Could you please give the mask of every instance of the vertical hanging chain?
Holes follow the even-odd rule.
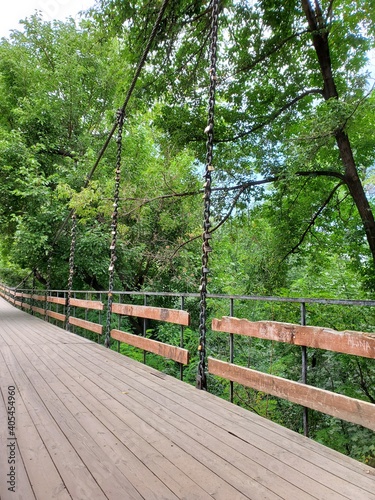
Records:
[[[117,118],[118,128],[116,141],[117,143],[117,156],[116,161],[115,184],[113,203],[113,209],[111,225],[111,237],[110,254],[109,277],[108,297],[107,308],[106,334],[105,339],[105,346],[110,348],[110,339],[111,323],[113,296],[114,277],[115,269],[115,263],[117,259],[116,252],[118,225],[118,213],[119,197],[121,174],[122,142],[122,136],[124,117],[124,113],[121,108],[117,113]]]
[[[44,318],[47,322],[48,318],[48,296],[50,291],[51,285],[51,279],[52,259],[53,249],[51,249],[48,254],[47,267],[47,279],[46,286],[45,303],[44,308],[45,312],[44,314]]]
[[[65,327],[67,331],[70,331],[70,323],[69,323],[71,312],[71,304],[70,304],[72,292],[73,285],[74,269],[75,258],[76,242],[76,230],[77,224],[75,211],[73,211],[71,218],[72,222],[71,229],[71,241],[69,261],[69,268],[68,289],[66,303],[66,323]]]
[[[212,164],[214,139],[214,114],[215,106],[216,78],[218,25],[219,0],[212,0],[212,7],[211,43],[210,48],[210,68],[209,72],[210,76],[208,116],[207,126],[204,132],[207,134],[206,153],[206,167],[204,177],[205,181],[204,188],[204,210],[202,256],[202,263],[200,289],[199,348],[198,346],[199,356],[198,371],[196,381],[196,386],[198,389],[207,390],[206,365],[206,337],[207,303],[206,299],[207,293],[207,276],[209,272],[208,264],[209,254],[212,250],[210,246],[211,235],[210,230],[211,178],[214,168]]]
[[[35,277],[36,272],[36,268],[34,268],[32,272],[33,272],[32,283],[32,291],[30,304],[31,306],[31,314],[34,315],[33,307],[35,303],[34,294],[35,296],[36,279],[36,275]]]

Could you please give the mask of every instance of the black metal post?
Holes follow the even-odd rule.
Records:
[[[301,375],[302,383],[307,384],[307,347],[302,345],[302,371]],[[304,436],[308,436],[309,431],[308,426],[308,408],[304,407],[303,410],[303,424]],[[301,318],[300,322],[304,327],[306,324],[306,305],[303,301],[301,304]]]
[[[230,333],[230,340],[229,338],[230,344],[230,363],[234,363],[234,335]],[[234,389],[234,386],[233,381],[230,381],[230,400],[233,404]],[[234,313],[234,302],[233,298],[230,298],[230,316],[233,317]]]

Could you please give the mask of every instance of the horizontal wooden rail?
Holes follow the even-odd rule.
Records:
[[[63,305],[67,304],[66,303],[66,298],[62,297],[49,296],[48,295],[47,300],[49,303],[53,303]]]
[[[48,316],[63,322],[66,320],[66,315],[64,314],[58,313],[54,311],[48,310],[47,312],[47,316]]]
[[[185,365],[189,364],[189,351],[185,349],[167,344],[143,337],[114,329],[111,332],[111,337],[117,340],[133,346],[164,357]]]
[[[104,308],[104,304],[100,301],[95,301],[72,298],[70,300],[70,305],[73,306],[81,307],[81,308],[98,310],[102,311]]]
[[[22,308],[25,309],[29,310],[31,309],[31,305],[27,303],[23,302],[25,303],[22,303]]]
[[[92,331],[98,334],[102,334],[103,332],[103,326],[99,324],[95,323],[85,320],[71,316],[70,316],[69,320],[69,324],[71,324],[82,328],[87,330]]]
[[[283,342],[296,345],[323,349],[348,354],[371,358],[375,358],[375,334],[351,331],[343,331],[341,332],[326,328],[311,326],[304,326],[286,323],[282,323],[270,321],[264,321],[252,322],[246,319],[240,319],[232,317],[224,317],[221,319],[213,319],[212,324],[212,330],[218,331]]]
[[[25,298],[31,299],[32,297],[32,295],[30,294],[22,293],[22,297]]]
[[[22,302],[21,301],[17,301],[17,299],[14,303],[16,306],[21,307],[22,306]]]
[[[247,368],[221,361],[212,358],[208,358],[208,371],[210,373],[254,389],[260,391],[273,395],[301,405],[353,423],[358,424],[375,431],[375,405],[370,403],[303,384],[260,372]]]
[[[138,317],[142,318],[151,319],[187,326],[190,326],[190,314],[187,312],[182,310],[162,308],[149,306],[141,306],[135,305],[114,303],[112,306],[112,312],[118,314]]]
[[[33,295],[30,297],[34,300],[39,301],[45,301],[46,299],[47,298],[43,295]]]
[[[33,306],[32,305],[31,310],[38,313],[42,315],[45,315],[45,311],[46,312],[43,308],[35,307],[37,306]]]

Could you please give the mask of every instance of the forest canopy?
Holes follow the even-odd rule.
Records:
[[[213,247],[210,291],[220,293],[316,294],[350,298],[364,297],[374,289],[375,225],[373,213],[374,153],[375,149],[373,71],[370,57],[374,48],[374,6],[372,1],[244,1],[224,0],[220,3],[212,213],[213,225]],[[52,288],[67,283],[69,252],[69,223],[55,242],[55,237],[70,209],[75,209],[78,221],[75,287],[106,289],[116,152],[113,140],[86,188],[84,182],[114,122],[159,11],[161,2],[102,0],[76,24],[73,20],[46,22],[37,14],[23,21],[23,28],[0,42],[0,173],[1,181],[0,214],[2,278],[14,286],[32,269],[42,287],[47,281],[46,255],[52,255]],[[147,288],[196,292],[200,269],[200,238],[202,222],[202,175],[205,153],[208,88],[208,53],[211,21],[209,5],[196,0],[170,0],[127,110],[124,139],[119,220],[119,250],[116,265],[116,288],[126,290]]]

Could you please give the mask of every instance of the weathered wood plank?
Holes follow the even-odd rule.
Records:
[[[173,411],[177,405],[171,400],[168,407],[158,397],[154,403],[144,393],[138,398],[139,386],[143,387],[143,376],[137,377],[137,387],[133,385],[133,379],[128,386],[127,373],[118,369],[117,363],[105,362],[100,358],[90,359],[91,351],[75,353],[75,346],[69,351],[70,359],[74,356],[76,368],[83,374],[89,374],[86,378],[95,384],[99,376],[103,393],[101,400],[106,401],[109,395],[111,399],[109,409],[113,412],[119,414],[118,403],[124,405],[127,410],[125,417],[127,434],[128,429],[141,430],[141,435],[168,460],[191,478],[213,498],[220,500],[251,498],[253,500],[280,500],[281,495],[276,494],[265,486],[259,476],[262,475],[270,485],[271,481],[266,471],[261,472],[257,467],[247,468],[245,473],[240,470],[237,462],[221,456],[221,443],[217,439],[212,449],[207,449],[206,435],[199,432],[198,425],[190,425],[190,435],[186,434],[185,417],[170,417],[169,407]],[[152,378],[164,387],[168,385],[164,379],[165,375],[153,371]],[[180,494],[179,498],[199,500],[205,496],[193,495],[193,490],[188,489],[184,496]],[[307,499],[299,489],[300,497],[289,494],[287,498]],[[232,449],[236,447],[235,437],[232,441]],[[293,493],[294,488],[292,486],[287,493]],[[139,450],[134,447],[134,452],[138,454]],[[156,396],[159,391],[151,391]],[[163,380],[157,376],[163,376]]]
[[[112,476],[108,464],[107,455],[103,449],[100,459],[94,443],[85,438],[85,431],[76,422],[73,415],[68,412],[54,392],[42,380],[37,370],[33,368],[27,356],[19,349],[16,354],[5,351],[3,353],[6,362],[10,368],[29,413],[58,469],[65,485],[72,498],[77,499],[89,498],[104,500],[110,498],[116,498],[116,486],[120,492],[118,479]],[[103,492],[103,482],[107,491],[108,495]],[[134,498],[129,491],[129,498]]]
[[[185,349],[167,344],[154,340],[124,332],[119,330],[113,329],[111,332],[111,337],[115,339],[138,348],[160,355],[164,357],[186,365],[189,363],[189,351]]]
[[[45,446],[26,408],[23,400],[16,387],[15,402],[16,436],[16,488],[13,494],[6,489],[4,477],[0,477],[0,495],[4,500],[10,498],[25,499],[40,499],[45,498],[51,499],[68,500],[72,498],[68,493],[48,451]],[[4,389],[13,382],[12,377],[2,356],[0,348],[0,377],[4,400],[7,401],[7,394]],[[9,469],[9,464],[5,467],[1,462],[1,458],[6,456],[5,453],[0,453],[0,475]],[[2,414],[3,406],[0,402],[0,422],[6,422],[6,413]],[[0,428],[0,442],[7,442],[1,434],[6,428],[4,424]],[[28,346],[23,346],[28,350]]]
[[[49,296],[48,295],[47,300],[49,303],[53,303],[63,305],[67,304],[66,303],[66,298],[62,297]]]
[[[144,318],[151,319],[188,326],[190,325],[190,314],[186,311],[174,309],[162,308],[150,306],[144,306],[113,303],[112,306],[112,312],[119,314]]]
[[[48,316],[63,322],[64,321],[66,320],[66,316],[65,314],[57,313],[58,312],[48,310],[47,312],[47,316]]]
[[[165,376],[161,385],[159,381],[161,376],[156,377],[153,369],[124,356],[116,356],[116,366],[121,364],[121,370],[124,375],[121,379],[132,385],[137,383],[136,389],[143,394],[146,390],[156,404],[161,404],[161,398],[167,397],[171,403],[178,403],[178,410],[174,409],[182,419],[187,419],[190,410],[210,424],[206,427],[202,421],[194,421],[196,428],[223,440],[235,436],[237,440],[235,449],[261,463],[273,473],[280,470],[276,460],[280,459],[297,472],[301,472],[316,482],[313,489],[317,498],[327,498],[319,488],[320,484],[330,487],[335,483],[335,491],[348,498],[359,498],[358,489],[359,484],[368,491],[362,495],[363,500],[368,500],[369,493],[374,493],[375,470],[369,475],[370,469],[363,464],[328,448],[324,447],[309,439],[303,439],[300,435],[244,409],[206,393],[203,405],[201,393],[188,384],[181,384],[178,380]],[[106,361],[104,366],[108,366],[115,353],[96,344],[94,349],[90,352],[90,360],[99,367],[99,359],[105,357]],[[298,479],[298,474],[293,474],[292,484],[309,484]],[[288,479],[287,473],[284,468],[281,477]],[[254,448],[250,449],[246,446],[250,440],[251,435],[251,443]],[[85,353],[78,347],[81,355],[79,363]],[[332,480],[333,473],[337,481]],[[201,442],[206,442],[204,435]],[[231,414],[228,420],[228,410]],[[290,495],[289,498],[297,498]]]
[[[70,304],[71,306],[75,306],[87,309],[100,310],[101,312],[104,308],[104,304],[100,301],[95,301],[72,298],[70,300]]]
[[[371,358],[375,358],[375,334],[351,331],[344,331],[340,332],[335,330],[321,327],[309,326],[303,326],[294,324],[265,321],[252,322],[246,319],[242,319],[230,317],[224,317],[221,319],[213,319],[212,324],[212,330],[277,341],[302,346],[324,349],[342,353],[351,354]]]
[[[31,296],[33,295],[24,293],[23,292],[22,297],[25,298],[31,299],[33,297]]]
[[[45,310],[42,308],[35,306],[31,306],[31,310],[38,313],[38,314],[45,315]]]
[[[17,300],[15,300],[14,303],[16,306],[21,307],[22,307],[22,302]]]
[[[44,295],[32,295],[31,297],[33,300],[45,302],[46,298]]]
[[[69,353],[70,349],[59,349],[58,353],[47,344],[42,346],[42,350],[53,360],[45,371],[44,378],[48,381],[52,379],[55,388],[62,396],[64,403],[94,438],[98,445],[105,449],[112,460],[145,499],[153,500],[166,499],[170,500],[183,497],[186,491],[192,492],[191,498],[208,500],[211,498],[188,477],[153,446],[146,441],[144,434],[145,423],[139,418],[134,431],[130,425],[132,417],[122,404],[109,397],[109,393],[92,380],[97,375],[92,376],[91,370],[86,370],[82,381],[81,367]],[[59,386],[57,380],[53,381],[53,376],[64,384]],[[67,370],[66,363],[68,359],[72,362]],[[39,356],[38,347],[35,346],[34,353]],[[66,386],[70,387],[71,393],[64,391]],[[170,448],[174,444],[170,442],[165,446]],[[120,398],[124,397],[123,391],[119,391]]]
[[[85,320],[71,316],[70,315],[69,322],[70,324],[92,331],[98,334],[102,334],[103,332],[103,326],[99,324]]]
[[[208,371],[210,373],[272,395],[281,398],[353,423],[358,424],[375,431],[375,405],[370,403],[327,391],[297,382],[284,379],[276,376],[263,373],[257,371],[218,360],[208,357]]]
[[[25,309],[29,310],[31,309],[31,305],[27,303],[23,302],[25,303],[22,303],[22,308]]]

